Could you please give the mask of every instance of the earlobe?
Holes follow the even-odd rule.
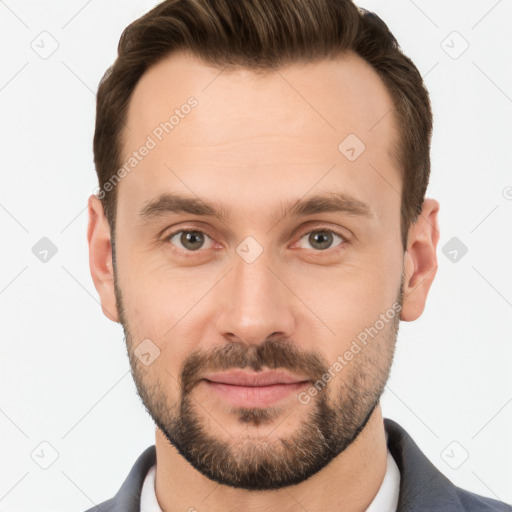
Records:
[[[88,202],[88,211],[89,221],[88,225],[87,236],[89,247],[89,265],[93,281],[96,289],[99,295],[103,313],[111,320],[115,322],[119,322],[118,312],[116,302],[113,276],[112,249],[110,235],[110,228],[104,213],[103,206],[98,197],[91,195]]]
[[[423,313],[429,291],[437,271],[437,257],[436,250],[439,237],[438,215],[439,203],[433,199],[425,199],[422,211],[415,223],[410,226],[408,244],[404,264],[404,276],[403,303],[401,313],[401,321],[415,321]]]

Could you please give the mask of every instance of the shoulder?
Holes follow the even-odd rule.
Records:
[[[110,499],[108,500],[96,505],[89,509],[84,512],[113,512],[115,509],[115,503],[114,499]]]
[[[458,487],[454,487],[462,507],[462,510],[467,511],[498,512],[512,512],[512,506],[501,501],[479,495],[476,494]]]
[[[112,498],[96,505],[84,512],[140,512],[140,498],[144,480],[149,470],[156,462],[156,448],[154,444],[143,451],[135,462],[129,473],[116,495]]]
[[[428,459],[404,428],[391,419],[384,418],[384,425],[388,439],[388,448],[400,471],[400,480],[398,512],[430,512],[434,510],[440,512],[512,512],[512,506],[494,499],[481,496],[456,486]]]

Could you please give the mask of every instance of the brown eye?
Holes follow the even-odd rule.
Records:
[[[321,251],[331,248],[334,240],[338,239],[342,242],[344,242],[344,238],[340,235],[330,230],[316,230],[308,233],[302,237],[301,237],[300,241],[305,240],[314,249]]]
[[[172,234],[167,238],[169,242],[181,249],[188,251],[196,251],[202,248],[205,242],[205,238],[209,238],[207,234],[201,231],[191,230],[182,230],[176,232]]]

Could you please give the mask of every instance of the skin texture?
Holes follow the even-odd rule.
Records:
[[[373,69],[355,54],[345,54],[335,59],[285,67],[264,75],[245,69],[219,70],[186,53],[176,53],[149,69],[141,78],[130,101],[124,147],[126,159],[145,142],[154,129],[192,96],[198,103],[117,185],[118,200],[114,258],[109,226],[97,196],[89,197],[90,270],[106,317],[123,324],[132,371],[141,398],[156,424],[157,469],[155,490],[162,510],[285,510],[364,511],[376,495],[386,471],[385,433],[379,399],[391,369],[399,319],[412,322],[422,314],[437,267],[438,201],[426,199],[419,220],[410,227],[407,251],[403,252],[400,235],[400,173],[393,152],[396,135],[391,97]],[[398,303],[402,307],[377,333],[307,404],[294,394],[266,409],[234,408],[210,390],[201,378],[205,372],[229,369],[281,369],[314,382],[348,350],[358,335]],[[175,192],[224,205],[230,219],[186,213],[168,213],[146,220],[139,216],[140,209],[165,192]],[[282,204],[330,192],[343,192],[369,205],[370,216],[328,211],[299,217],[284,217]],[[337,147],[351,133],[365,143],[365,151],[354,161],[349,161]],[[148,367],[134,355],[134,349],[147,338],[161,351]],[[263,251],[249,264],[236,250],[249,235]],[[186,238],[187,231],[206,233]]]

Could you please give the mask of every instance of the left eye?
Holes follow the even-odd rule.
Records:
[[[302,237],[299,242],[305,240],[314,247],[312,248],[322,251],[331,248],[332,243],[334,238],[336,238],[343,242],[344,238],[336,233],[330,230],[316,230],[308,233]]]

